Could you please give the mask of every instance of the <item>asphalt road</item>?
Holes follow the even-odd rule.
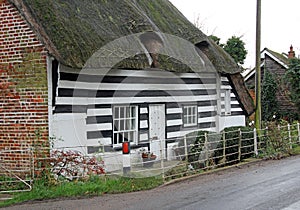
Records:
[[[63,200],[54,200],[45,202],[31,203],[5,208],[12,210],[26,209],[35,210],[55,210],[62,209],[83,210],[87,209],[91,210],[96,209],[111,210],[122,209],[139,210],[137,209],[148,210],[182,209],[189,210],[199,209],[218,210],[250,209],[261,210],[270,209],[274,210],[279,209],[289,210],[300,209],[300,156],[276,161],[264,161],[253,164],[233,168],[197,177],[147,191],[122,194],[108,195],[97,197],[83,199]]]

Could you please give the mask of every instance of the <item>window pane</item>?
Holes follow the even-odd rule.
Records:
[[[119,121],[118,120],[114,120],[114,128],[117,132],[119,129]]]
[[[125,142],[128,141],[128,132],[124,132],[123,136],[124,134],[124,140]]]
[[[137,139],[135,139],[135,134],[136,132],[135,131],[131,131],[130,134],[130,138],[131,142],[133,142]]]
[[[118,143],[118,134],[116,133],[114,133],[114,142],[113,140],[114,144],[116,144]]]
[[[120,107],[120,118],[124,118],[125,116],[125,107]]]
[[[136,107],[131,107],[131,114],[132,112],[131,117],[135,117],[136,109]]]
[[[194,115],[191,119],[191,123],[194,124],[196,123],[196,116]]]
[[[132,141],[131,134],[130,136],[130,132],[126,132],[126,139],[128,142]]]
[[[120,125],[119,130],[122,131],[125,129],[125,120],[120,120]]]
[[[129,107],[125,107],[126,117],[127,118],[131,117],[130,116],[130,111],[131,111]]]
[[[183,112],[184,116],[188,115],[187,114],[187,107],[184,107]]]
[[[114,112],[114,118],[117,119],[119,118],[119,107],[115,107]]]
[[[130,130],[131,128],[130,123],[131,121],[127,119],[126,121],[125,119],[126,124],[125,125],[125,130]]]
[[[119,133],[118,136],[118,144],[123,142],[123,133]]]
[[[135,132],[133,130],[131,133],[130,131],[131,141],[135,141]]]

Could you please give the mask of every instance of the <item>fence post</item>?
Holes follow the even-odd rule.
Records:
[[[255,127],[253,131],[254,135],[254,153],[257,157],[258,153],[258,149],[257,138],[257,134],[256,129]]]
[[[300,123],[298,121],[297,126],[298,134],[299,144],[300,142]]]
[[[223,132],[223,156],[224,164],[226,161],[226,135],[224,130]]]
[[[204,145],[205,151],[205,164],[207,170],[208,168],[209,162],[208,158],[209,160],[209,156],[208,151],[209,153],[208,148],[208,142],[207,133],[205,133],[205,141]]]
[[[289,123],[288,126],[288,133],[289,141],[290,149],[292,149],[292,142],[291,131],[291,127]]]
[[[239,131],[239,138],[238,153],[238,161],[242,160],[241,159],[241,148],[242,144],[241,146],[242,136],[241,137],[242,134],[241,129],[237,130]]]
[[[161,162],[162,176],[163,182],[165,182],[164,166],[164,154],[163,141],[164,141],[161,137],[160,142],[160,152]]]
[[[187,142],[187,138],[185,134],[184,138],[184,142],[185,156],[185,161],[188,161],[188,153]]]

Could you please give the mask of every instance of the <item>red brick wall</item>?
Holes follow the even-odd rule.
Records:
[[[48,106],[47,100],[48,94],[47,89],[47,66],[46,57],[47,53],[43,45],[38,39],[28,24],[20,14],[17,9],[6,0],[0,0],[0,41],[1,45],[0,52],[0,160],[16,160],[13,162],[5,161],[15,167],[25,163],[21,162],[24,157],[19,153],[15,151],[14,155],[3,154],[3,150],[14,150],[25,149],[37,143],[40,145],[48,142]]]

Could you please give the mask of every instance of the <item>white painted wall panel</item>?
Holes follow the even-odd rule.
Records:
[[[244,126],[246,125],[246,121],[245,116],[241,115],[237,116],[224,116],[220,117],[220,130],[221,132],[224,128],[228,127],[239,126]]]
[[[110,108],[105,108],[101,109],[88,109],[87,112],[87,116],[99,116],[112,115],[112,109]]]
[[[85,154],[87,153],[86,148],[87,143],[86,130],[86,115],[84,114],[57,114],[53,116],[53,129],[51,134],[49,135],[54,137],[57,139],[62,139],[62,141],[55,141],[54,148],[67,147],[74,147],[71,149],[74,149],[82,152]]]

